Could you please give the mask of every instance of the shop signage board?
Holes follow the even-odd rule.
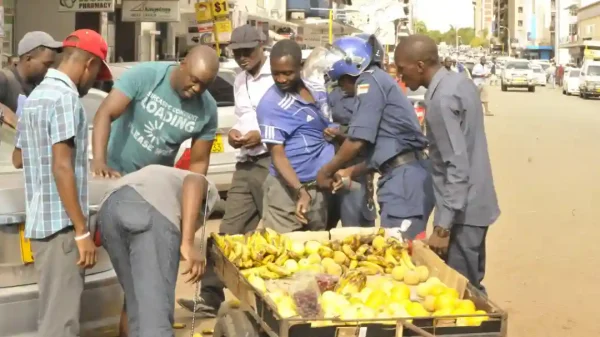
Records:
[[[143,1],[137,1],[123,0],[122,5],[122,21],[151,22],[175,22],[180,21],[180,5],[178,0],[167,0],[155,1],[151,0]]]
[[[115,0],[58,0],[59,4],[58,11],[61,12],[114,12],[115,8]]]

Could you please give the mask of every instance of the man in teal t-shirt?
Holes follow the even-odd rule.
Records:
[[[206,89],[214,80],[219,70],[219,60],[215,51],[207,46],[197,46],[190,50],[184,60],[179,63],[165,62],[144,62],[129,69],[116,81],[111,91],[99,108],[94,119],[92,141],[93,149],[92,172],[96,175],[106,177],[116,177],[136,171],[143,167],[153,164],[173,166],[179,148],[185,140],[192,138],[190,171],[206,176],[208,168],[212,144],[215,137],[218,124],[218,115],[216,101]],[[124,304],[120,326],[120,336],[127,336],[128,324]],[[129,322],[133,332],[139,322]]]
[[[132,172],[151,164],[173,166],[176,156],[181,145],[187,139],[192,139],[191,162],[190,170],[204,175],[208,166],[208,158],[218,124],[217,103],[206,88],[214,79],[218,71],[218,59],[214,50],[207,47],[196,47],[190,51],[184,61],[179,64],[170,62],[143,62],[129,69],[115,82],[112,90],[100,107],[94,120],[92,171],[100,176],[115,176]],[[202,164],[198,162],[205,161],[207,167],[194,167]]]

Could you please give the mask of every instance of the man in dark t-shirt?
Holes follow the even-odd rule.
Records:
[[[62,47],[62,42],[55,41],[49,34],[39,31],[34,31],[26,34],[19,42],[17,50],[18,50],[19,61],[16,66],[5,68],[0,71],[0,109],[3,117],[1,122],[4,122],[13,128],[16,128],[18,118],[16,114],[20,95],[28,96],[38,83],[42,81],[47,71],[54,63],[57,51]],[[13,153],[13,165],[18,168],[22,167],[20,149],[16,149]]]

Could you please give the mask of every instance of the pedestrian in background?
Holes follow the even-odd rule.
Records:
[[[486,238],[489,226],[495,222],[500,214],[492,174],[479,91],[472,81],[448,71],[437,64],[437,45],[432,39],[424,35],[412,35],[402,40],[395,50],[395,61],[409,88],[426,87],[425,103],[427,107],[426,122],[427,129],[426,136],[430,140],[429,155],[431,162],[436,204],[433,223],[434,228],[427,244],[446,261],[449,266],[461,273],[478,289],[486,291],[481,282],[485,276],[486,258]]]
[[[482,57],[479,63],[474,66],[472,74],[473,81],[478,89],[480,94],[480,99],[483,105],[484,113],[487,116],[493,116],[489,108],[489,102],[488,89],[486,84],[486,80],[490,75],[489,69],[487,67],[485,57]]]
[[[547,83],[553,88],[555,88],[556,80],[557,69],[553,62],[551,63],[547,70]]]
[[[349,128],[348,135],[333,159],[320,169],[317,180],[320,188],[336,190],[343,177],[356,178],[375,171],[381,174],[378,183],[377,198],[380,208],[381,226],[389,230],[390,234],[412,240],[425,231],[427,222],[433,207],[431,179],[428,161],[423,152],[427,145],[427,141],[421,130],[414,108],[393,79],[373,61],[374,37],[369,41],[354,37],[343,37],[334,41],[333,46],[347,55],[353,55],[351,63],[344,58],[335,62],[328,74],[330,78],[338,83],[347,95],[356,97],[357,101]],[[363,150],[366,161],[345,169],[343,168],[357,158]],[[437,57],[433,61],[441,66]],[[410,86],[411,90],[418,90]]]
[[[22,149],[26,194],[26,215],[25,234],[31,241],[35,268],[39,276],[39,312],[38,329],[40,337],[71,337],[80,336],[80,306],[84,283],[85,270],[93,267],[97,260],[95,247],[87,221],[89,215],[88,194],[88,125],[85,111],[79,98],[86,94],[96,80],[111,80],[110,70],[105,62],[108,45],[98,33],[86,29],[73,32],[63,43],[64,50],[61,62],[56,69],[50,69],[45,78],[31,93],[25,103],[19,123],[20,136],[17,141]]]
[[[273,86],[274,82],[271,73],[269,60],[264,51],[265,37],[255,28],[249,25],[245,25],[235,29],[232,33],[229,47],[233,52],[235,60],[242,70],[235,78],[233,89],[235,96],[235,112],[237,121],[228,133],[228,143],[234,148],[239,150],[236,167],[227,196],[224,214],[219,229],[219,233],[236,234],[242,234],[255,230],[263,214],[263,185],[269,173],[270,155],[266,147],[262,142],[256,112],[256,108],[267,90]],[[178,304],[190,311],[202,311],[203,316],[214,316],[225,298],[222,284],[215,273],[210,262],[207,271],[202,280],[202,287],[198,307],[194,308],[194,299],[178,299]]]
[[[496,58],[492,59],[492,64],[490,70],[490,85],[494,86],[499,84],[498,83],[497,68],[497,64],[495,59]]]
[[[152,336],[173,337],[175,290],[180,258],[186,261],[182,274],[188,283],[198,283],[206,268],[206,255],[194,246],[196,230],[206,225],[202,220],[209,216],[219,198],[216,186],[208,182],[204,176],[188,171],[160,165],[150,165],[110,183],[110,188],[100,203],[97,220],[99,233],[124,292],[127,304],[127,315],[130,321],[140,323],[128,325],[133,328],[127,334],[132,337]]]
[[[271,72],[275,85],[268,90],[257,107],[257,114],[263,141],[268,147],[272,157],[270,173],[265,182],[264,214],[263,219],[264,226],[283,233],[299,230],[324,230],[326,226],[328,194],[317,189],[315,182],[319,168],[334,156],[334,146],[325,140],[324,131],[330,124],[331,113],[327,100],[326,88],[322,84],[305,81],[301,76],[302,64],[302,55],[300,46],[294,41],[285,39],[278,42],[273,46],[270,55]]]

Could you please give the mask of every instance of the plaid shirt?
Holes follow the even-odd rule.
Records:
[[[45,238],[65,228],[73,225],[64,208],[57,190],[52,170],[52,145],[73,138],[75,145],[73,163],[79,200],[83,213],[88,216],[88,127],[85,112],[80,100],[76,85],[63,73],[57,70],[50,69],[41,84],[34,89],[24,104],[18,125],[20,135],[17,140],[16,146],[22,149],[23,162],[26,190],[26,219],[25,234],[28,238],[39,239]]]

